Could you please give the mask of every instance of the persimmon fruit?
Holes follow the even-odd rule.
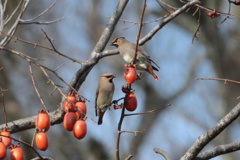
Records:
[[[5,158],[7,154],[7,150],[5,144],[4,143],[0,141],[0,159],[4,159]]]
[[[35,137],[35,143],[38,149],[43,150],[41,151],[45,151],[48,147],[48,138],[46,134],[47,133],[42,132],[38,132]]]
[[[135,82],[137,78],[137,74],[135,68],[131,66],[127,66],[125,71],[124,74],[124,78],[127,83],[131,84]]]
[[[67,96],[67,99],[65,99],[64,104],[64,109],[66,112],[70,110],[75,110],[75,106],[73,104],[77,103],[76,102],[76,98],[73,96]]]
[[[137,99],[133,92],[130,93],[130,95],[129,93],[125,99],[125,106],[128,111],[134,111],[137,107]]]
[[[47,112],[43,110],[40,110],[35,122],[35,127],[41,130],[44,130],[46,132],[49,130],[50,126],[50,118]]]
[[[24,160],[24,150],[23,152],[22,147],[21,149],[19,145],[18,145],[16,146],[15,146],[11,149],[10,154],[10,159],[13,160]]]
[[[0,134],[5,136],[0,136],[1,139],[2,137],[2,143],[7,147],[9,147],[12,143],[12,139],[7,137],[3,137],[6,136],[12,137],[11,136],[11,135],[9,131],[5,130],[3,130]]]
[[[75,124],[74,123],[73,132],[74,136],[78,139],[82,139],[86,136],[87,130],[87,125],[85,121],[81,120],[77,120]]]
[[[76,114],[78,118],[82,118],[80,119],[84,118],[87,112],[87,108],[85,103],[81,101],[79,102],[78,102],[75,104],[77,108]]]

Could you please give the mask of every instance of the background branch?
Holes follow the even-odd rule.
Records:
[[[228,126],[235,120],[239,117],[240,113],[240,103],[237,105],[225,116],[212,128],[208,130],[208,132],[200,136],[195,142],[187,151],[184,155],[180,160],[193,160],[206,145],[217,136]]]

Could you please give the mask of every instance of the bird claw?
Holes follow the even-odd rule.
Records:
[[[137,74],[137,76],[136,80],[141,80],[141,77],[140,77],[142,74],[142,72],[141,72]]]
[[[127,94],[131,92],[131,87],[128,83],[126,86],[122,86],[122,91]]]
[[[119,104],[121,105],[114,105],[114,109],[117,110],[115,109],[119,109],[123,108],[123,104]]]
[[[130,67],[136,68],[136,64],[132,64],[134,63],[132,62],[129,64],[124,64],[124,66],[125,68]]]

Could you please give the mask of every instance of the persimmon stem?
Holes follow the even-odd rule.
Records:
[[[2,97],[2,106],[4,115],[5,123],[5,128],[8,128],[7,119],[6,108],[5,110],[4,96],[3,91],[4,91],[1,87],[0,89]]]

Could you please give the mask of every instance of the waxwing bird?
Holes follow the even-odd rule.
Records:
[[[102,121],[104,114],[108,108],[109,108],[112,101],[113,96],[114,92],[114,88],[113,78],[117,77],[116,76],[112,74],[106,73],[108,74],[105,74],[101,75],[99,79],[98,86],[96,93],[95,106],[96,116],[100,117],[99,118],[98,121],[98,125],[102,124]]]
[[[150,58],[144,50],[139,47],[138,46],[136,61],[136,69],[139,70],[143,70],[148,72],[157,80],[159,79],[153,70],[159,71],[158,70],[159,66],[152,60]],[[127,63],[132,63],[134,59],[135,53],[136,44],[130,42],[123,37],[118,37],[120,38],[117,38],[112,41],[112,45],[118,48],[119,50],[119,52],[123,58]],[[156,65],[156,67],[151,64],[152,63]]]

